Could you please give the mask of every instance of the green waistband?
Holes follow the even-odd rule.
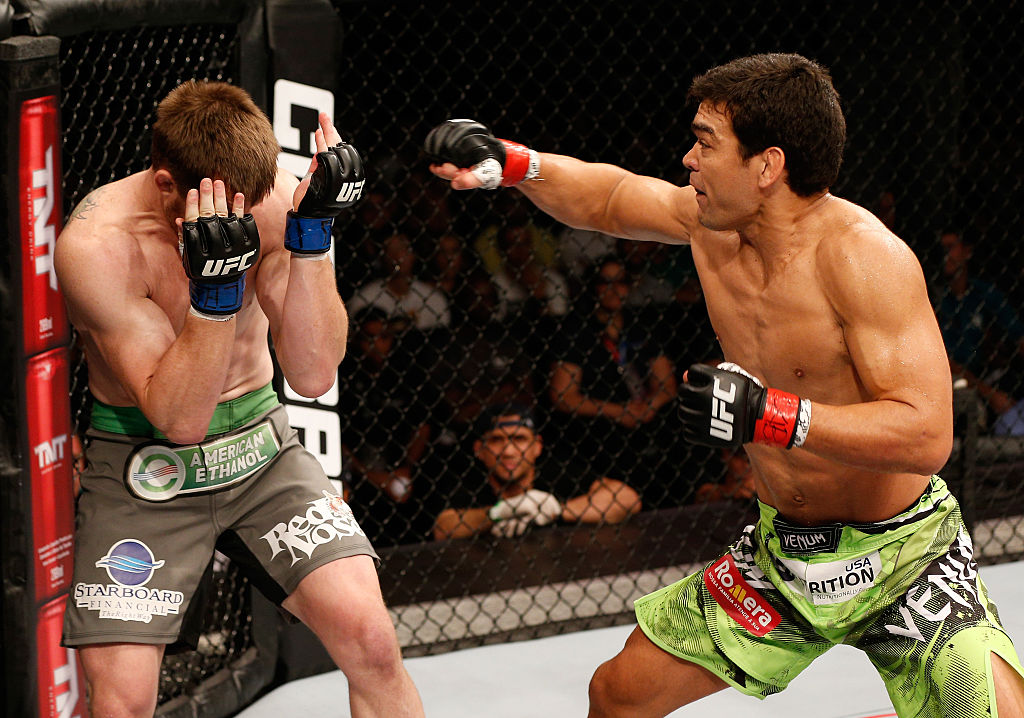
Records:
[[[241,427],[273,408],[279,401],[272,384],[268,383],[263,387],[231,400],[219,403],[215,409],[206,436],[221,434]],[[91,426],[99,430],[132,436],[156,438],[167,438],[150,423],[141,410],[136,407],[111,406],[95,400],[91,415]]]

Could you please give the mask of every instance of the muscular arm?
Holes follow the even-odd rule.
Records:
[[[146,261],[133,238],[117,235],[96,220],[75,221],[61,234],[56,251],[56,270],[74,324],[96,350],[120,387],[156,428],[176,443],[191,443],[203,439],[226,380],[237,321],[211,322],[188,314],[178,336],[166,313],[150,297],[150,292],[143,277],[147,276]],[[175,270],[184,274],[179,264]]]
[[[578,365],[570,362],[560,361],[554,364],[551,376],[549,394],[554,407],[560,411],[580,416],[609,418],[614,420],[620,418],[625,411],[625,407],[621,404],[608,401],[592,399],[582,392],[583,369]]]
[[[451,508],[443,510],[438,516],[433,527],[433,533],[435,540],[468,538],[489,531],[495,523],[488,516],[489,507],[482,508],[456,509]]]
[[[302,396],[316,397],[325,393],[336,380],[338,367],[345,354],[348,332],[348,317],[337,290],[334,266],[330,259],[314,260],[297,257],[283,247],[285,215],[291,206],[292,192],[297,183],[294,177],[281,170],[273,194],[254,211],[263,241],[264,254],[256,275],[255,285],[260,304],[268,318],[276,356],[282,371],[290,386]]]
[[[599,231],[612,236],[674,244],[687,244],[696,219],[695,193],[691,187],[680,187],[659,179],[635,174],[613,165],[600,163],[589,163],[563,155],[540,153],[540,176],[515,186],[537,206],[560,222],[573,227]],[[480,186],[479,180],[463,168],[447,163],[442,165],[432,165],[431,170],[440,177],[451,180],[454,189],[472,189]]]
[[[952,393],[950,371],[940,332],[930,305],[921,267],[908,247],[891,235],[869,239],[861,246],[824,264],[830,268],[829,284],[834,288],[832,299],[843,323],[845,340],[859,381],[872,400],[841,406],[813,402],[810,430],[803,448],[822,457],[853,466],[885,472],[904,472],[928,475],[940,470],[948,458],[952,443]]]
[[[622,522],[641,510],[641,500],[639,495],[633,488],[618,480],[609,478],[602,478],[593,482],[587,493],[565,501],[561,519],[567,522],[575,522],[587,524],[606,523],[613,524]]]

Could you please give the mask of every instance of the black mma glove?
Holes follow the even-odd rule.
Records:
[[[259,258],[260,242],[256,224],[251,214],[240,216],[201,216],[195,221],[182,223],[182,261],[186,274],[190,280],[190,296],[193,313],[207,319],[227,320],[240,309],[244,295],[246,271],[254,265]]]
[[[687,380],[680,386],[680,416],[682,420],[684,436],[694,443],[715,447],[737,448],[749,442],[789,449],[801,446],[806,438],[810,420],[811,408],[810,401],[787,392],[764,387],[757,379],[735,364],[724,362],[715,367],[703,364],[695,364],[688,369]]]
[[[424,142],[424,150],[432,161],[439,164],[449,162],[460,168],[470,168],[481,181],[483,189],[495,189],[500,186],[511,186],[539,175],[539,155],[522,144],[496,138],[485,125],[466,119],[451,119],[432,129]]]
[[[365,182],[365,174],[361,156],[353,146],[343,141],[325,151],[316,154],[316,164],[307,189],[297,209],[289,212],[286,222],[285,247],[296,254],[314,256],[323,255],[330,249],[333,221],[341,210],[351,207],[361,198]]]

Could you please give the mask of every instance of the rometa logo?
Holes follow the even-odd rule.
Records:
[[[730,555],[726,554],[707,568],[704,573],[704,583],[712,597],[723,608],[727,614],[748,631],[759,637],[764,636],[779,624],[781,617],[768,603],[744,578]]]

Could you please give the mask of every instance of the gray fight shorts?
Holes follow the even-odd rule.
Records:
[[[378,557],[346,502],[336,492],[316,458],[304,449],[269,386],[218,407],[214,419],[242,415],[198,445],[176,445],[142,436],[97,429],[96,411],[85,441],[87,462],[77,507],[74,573],[64,621],[63,646],[77,646],[110,642],[196,645],[202,616],[201,586],[209,575],[215,548],[232,560],[269,599],[280,604],[311,571],[334,560],[355,555]],[[101,406],[108,414],[125,410]],[[222,411],[226,404],[233,404],[233,411]]]

